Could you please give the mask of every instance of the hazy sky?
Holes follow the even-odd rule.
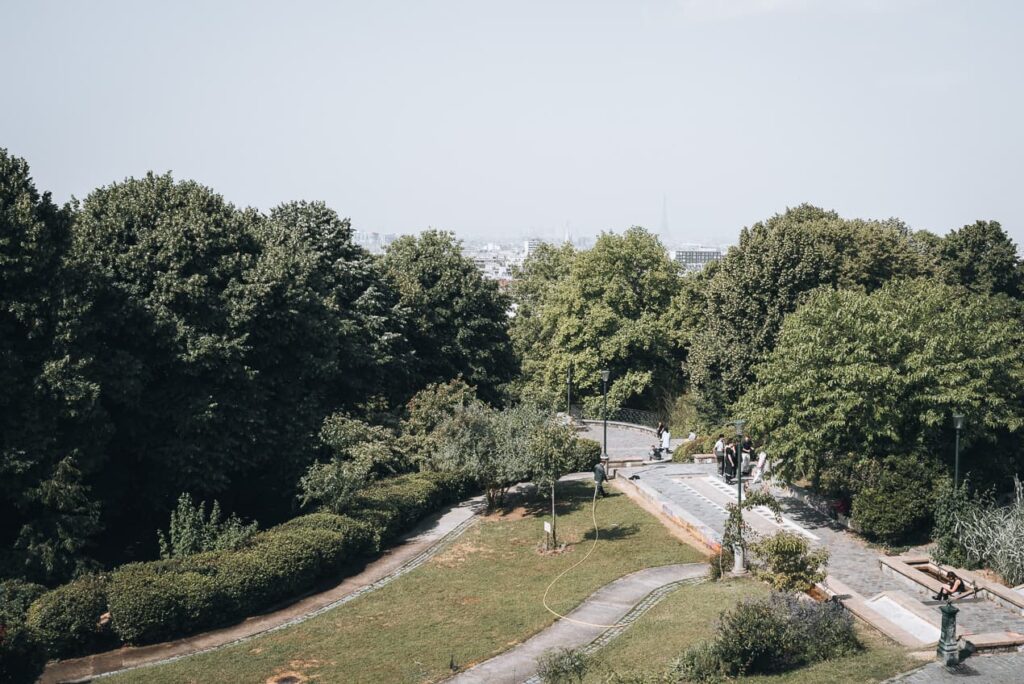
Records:
[[[733,243],[740,227],[805,201],[863,218],[901,217],[912,226],[942,233],[978,218],[999,219],[1018,243],[1024,243],[1024,3],[1007,0],[584,0],[284,2],[54,2],[3,0],[0,10],[3,73],[0,146],[28,159],[38,186],[62,200],[123,177],[166,171],[210,185],[235,203],[266,209],[290,199],[322,199],[363,230],[410,232],[429,226],[454,230],[465,237],[561,236],[567,221],[575,235],[639,224],[659,231],[666,199],[670,242]]]

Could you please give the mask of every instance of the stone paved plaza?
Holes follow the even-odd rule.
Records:
[[[783,529],[803,534],[812,544],[826,547],[830,551],[829,574],[865,598],[874,597],[883,592],[899,592],[920,603],[920,611],[938,613],[938,603],[931,600],[923,586],[883,572],[879,562],[880,551],[870,547],[860,538],[797,499],[787,489],[772,487],[768,490],[779,500],[783,510],[783,523],[776,523],[768,511],[746,511],[745,518],[757,535],[772,534]],[[644,497],[656,503],[662,513],[689,528],[700,536],[720,541],[727,513],[725,507],[736,500],[736,486],[728,486],[717,475],[715,466],[684,463],[661,463],[621,469],[618,477],[637,477],[630,481]],[[959,670],[947,671],[937,664],[912,673],[900,681],[917,682],[952,681],[966,677],[979,682],[1024,682],[1024,652],[1001,655],[977,655],[968,659]],[[1024,616],[988,600],[977,598],[959,602],[959,624],[974,633],[1008,631],[1024,634]],[[608,439],[611,457],[643,456],[651,438],[642,432],[609,426]],[[923,549],[913,549],[908,552],[927,555]]]

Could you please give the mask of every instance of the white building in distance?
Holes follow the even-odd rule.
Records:
[[[724,254],[722,249],[715,247],[708,247],[691,245],[674,250],[670,250],[669,254],[670,258],[680,264],[685,271],[697,271],[702,270],[708,263],[719,261],[723,258]]]

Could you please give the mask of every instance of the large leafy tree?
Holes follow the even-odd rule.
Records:
[[[292,499],[281,483],[294,483],[317,452],[317,432],[324,417],[337,409],[361,415],[379,394],[386,400],[395,392],[396,363],[402,340],[396,294],[385,284],[379,263],[353,242],[351,225],[322,203],[292,202],[273,209],[266,220],[254,224],[259,243],[258,257],[228,301],[232,319],[246,334],[243,362],[251,371],[249,417],[260,425],[258,483],[246,489],[254,500],[276,490],[273,500],[283,506]]]
[[[480,397],[491,402],[499,400],[503,388],[514,376],[517,370],[508,334],[508,313],[510,302],[494,282],[483,279],[475,264],[462,254],[461,246],[451,233],[429,229],[418,236],[404,236],[390,245],[383,260],[388,276],[398,290],[400,304],[407,316],[406,332],[412,354],[407,366],[407,388],[414,390],[432,383],[446,382],[461,376],[466,382],[475,387]]]
[[[930,481],[952,471],[953,413],[962,412],[969,418],[962,439],[961,468],[976,481],[1004,482],[1024,464],[1020,450],[1024,414],[1024,336],[1016,301],[979,295],[926,278],[893,282],[872,293],[821,288],[784,322],[776,347],[757,371],[757,379],[736,409],[768,443],[778,472],[790,480],[806,478],[817,488],[835,495],[853,495],[855,515],[861,495],[863,512],[877,527],[880,536],[893,539],[928,517]],[[899,492],[907,514],[901,521],[884,512],[900,508]]]
[[[977,221],[949,233],[943,238],[937,250],[940,262],[939,271],[946,282],[962,285],[973,291],[988,294],[1002,293],[1017,298],[1024,296],[1024,265],[1017,253],[1017,247],[997,221]]]
[[[54,204],[48,193],[40,194],[31,180],[28,164],[0,149],[0,521],[0,570],[49,581],[68,577],[78,568],[83,547],[98,530],[98,505],[82,474],[96,468],[96,442],[93,434],[96,388],[83,380],[76,363],[56,352],[55,339],[67,333],[62,321],[62,301],[68,289],[63,262],[69,242],[70,212]]]
[[[603,233],[591,250],[575,253],[567,249],[542,251],[525,262],[522,274],[527,280],[514,291],[519,307],[513,326],[513,337],[522,362],[522,394],[547,405],[557,405],[563,395],[568,372],[572,367],[575,395],[595,409],[601,397],[600,370],[610,369],[609,404],[656,408],[664,395],[679,387],[682,379],[670,310],[675,297],[682,291],[682,277],[656,236],[637,226],[621,234]]]
[[[259,215],[235,208],[209,189],[193,182],[175,182],[170,175],[149,175],[97,189],[85,199],[75,223],[69,261],[83,276],[77,291],[81,302],[71,353],[90,362],[89,378],[101,387],[101,401],[111,427],[104,475],[95,482],[105,501],[107,519],[153,527],[153,516],[172,506],[180,492],[189,491],[203,498],[224,493],[236,477],[264,465],[269,454],[261,450],[267,426],[260,411],[254,411],[256,371],[248,363],[250,323],[234,306],[246,286],[246,274],[258,260],[259,246],[256,231]]]
[[[803,204],[743,230],[737,247],[731,249],[709,280],[706,291],[705,321],[694,339],[688,362],[692,384],[697,396],[699,408],[706,422],[719,422],[725,415],[727,407],[741,396],[754,378],[753,367],[773,350],[784,316],[795,309],[806,294],[822,284],[873,291],[894,276],[919,276],[927,267],[927,260],[909,238],[909,231],[898,221],[879,222],[841,219],[836,213]]]

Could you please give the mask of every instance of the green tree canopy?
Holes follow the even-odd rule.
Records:
[[[918,478],[926,482],[939,470],[952,471],[953,413],[960,412],[969,417],[962,439],[961,470],[986,481],[1004,479],[1022,465],[1019,436],[1024,425],[1024,330],[1020,324],[1019,305],[1008,299],[979,295],[929,279],[892,282],[872,293],[824,288],[815,291],[804,305],[785,319],[776,347],[756,372],[757,379],[735,410],[749,420],[750,430],[766,439],[777,471],[790,480],[806,478],[821,489],[837,494],[855,495],[862,489],[875,495],[885,489],[882,471],[903,476],[891,459],[917,463]]]
[[[731,249],[714,273],[707,286],[704,324],[695,335],[687,364],[702,416],[708,424],[720,422],[729,406],[742,395],[754,378],[753,367],[772,351],[785,315],[794,310],[806,294],[822,284],[873,291],[895,276],[919,276],[928,264],[920,249],[911,243],[907,227],[895,220],[882,222],[841,219],[836,213],[803,204],[742,231],[738,246]]]
[[[962,285],[973,291],[985,294],[1001,293],[1017,298],[1024,296],[1024,266],[1017,253],[1017,247],[997,221],[977,221],[949,233],[943,238],[938,248],[941,275],[948,283]]]
[[[98,504],[83,475],[96,468],[97,451],[92,418],[96,410],[96,387],[82,380],[79,364],[58,351],[55,339],[68,333],[62,321],[62,303],[68,290],[63,263],[69,243],[71,212],[54,204],[47,193],[39,194],[32,181],[27,163],[0,148],[0,521],[0,571],[47,581],[69,577],[79,568],[83,550],[92,535],[98,532]]]
[[[495,282],[484,279],[472,261],[463,255],[459,243],[451,233],[429,229],[418,236],[404,236],[390,245],[383,260],[388,275],[399,293],[399,302],[407,317],[406,334],[413,354],[407,365],[407,386],[414,389],[460,377],[475,388],[483,399],[493,402],[501,398],[501,390],[517,373],[508,333],[508,311],[510,303]]]
[[[600,370],[610,368],[609,402],[613,407],[628,404],[654,409],[663,396],[682,382],[678,348],[671,344],[675,333],[670,327],[669,308],[683,286],[680,274],[656,236],[637,226],[622,234],[602,233],[592,250],[576,253],[569,249],[545,249],[528,258],[521,273],[524,280],[514,291],[519,308],[513,323],[513,338],[522,362],[522,394],[545,405],[557,405],[564,393],[568,369],[573,366],[574,395],[596,408],[601,396]]]

